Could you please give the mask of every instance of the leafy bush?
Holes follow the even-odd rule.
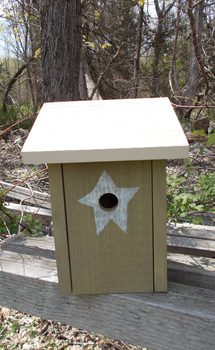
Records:
[[[6,238],[6,237],[19,232],[20,231],[24,233],[26,233],[34,235],[39,235],[43,234],[43,226],[41,222],[32,214],[24,214],[21,218],[21,213],[20,215],[13,213],[4,206],[5,198],[3,190],[1,193],[0,191],[0,237]]]
[[[3,109],[3,107],[4,106],[0,105],[0,124],[6,124],[11,122],[17,119],[17,113],[16,109],[12,106],[8,106],[8,109],[6,113]]]
[[[214,206],[215,196],[215,173],[206,173],[195,177],[191,179],[179,175],[177,172],[167,177],[167,209],[168,219],[176,221],[184,220],[189,221],[195,223],[200,223],[200,219],[192,216],[193,213],[198,212],[205,212],[209,210],[215,212]]]
[[[27,103],[22,103],[24,104],[16,105],[8,105],[7,107],[7,111],[5,112],[2,105],[0,105],[0,124],[6,124],[22,119],[35,114],[35,112],[33,109],[32,105]]]
[[[215,201],[215,173],[206,173],[199,176],[195,185],[194,184],[194,189],[196,192],[197,197],[198,201],[202,203],[206,209],[210,209],[210,207],[213,211],[213,204]]]

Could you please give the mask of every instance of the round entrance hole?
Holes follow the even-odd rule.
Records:
[[[100,206],[103,210],[113,210],[117,207],[118,203],[118,198],[112,193],[105,193],[99,198],[99,202]]]

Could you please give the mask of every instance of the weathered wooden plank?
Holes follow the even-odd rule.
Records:
[[[42,216],[51,217],[52,213],[51,214],[51,209],[38,207],[26,205],[19,204],[15,203],[5,202],[4,205],[4,207],[10,210],[17,211],[17,212],[21,212],[33,214],[37,216]]]
[[[168,248],[168,252],[194,255],[198,256],[202,256],[214,258],[215,256],[215,241],[211,240],[203,239],[184,237],[173,235],[175,236],[168,235],[167,240]]]
[[[184,224],[169,225],[167,226],[168,230],[168,234],[172,236],[176,236],[194,238],[211,240],[215,240],[215,226],[209,226],[197,225],[182,223]]]
[[[0,181],[0,187],[4,189],[6,192],[7,196],[16,199],[27,202],[27,203],[31,203],[37,206],[45,208],[51,208],[50,199],[50,197],[48,193],[44,193],[37,191],[26,188],[16,185],[12,184],[2,181]]]
[[[155,297],[148,293],[140,295],[107,295],[74,297],[61,297],[58,292],[57,283],[0,272],[0,304],[12,308],[20,310],[48,319],[59,321],[65,323],[72,324],[77,327],[89,330],[124,340],[133,343],[159,350],[180,350],[184,348],[189,348],[189,350],[214,350],[214,337],[215,313],[213,300],[213,295],[210,295],[210,301],[201,301],[201,297],[197,298],[199,292],[199,288],[195,291],[196,299],[187,296],[194,291],[184,286],[182,292],[179,285],[176,290],[176,286],[170,285],[168,294],[154,294]]]
[[[22,251],[23,247],[24,249],[28,247],[33,249],[38,248],[45,250],[49,250],[55,252],[54,237],[50,236],[29,236],[25,234],[21,233],[22,234],[14,235],[12,236],[1,243],[0,247],[5,250],[9,250],[10,245],[12,245],[19,249],[18,246]]]
[[[215,288],[215,260],[208,258],[177,254],[168,254],[168,275],[169,281],[173,281],[182,283],[189,284],[196,286],[208,288]],[[47,237],[29,237],[22,234],[17,237],[15,235],[9,239],[1,243],[1,248],[4,250],[15,252],[19,254],[27,254],[51,259],[55,259],[55,250],[54,241],[53,237],[45,236]]]
[[[203,257],[199,257],[188,255],[181,254],[177,253],[168,253],[168,254],[167,258],[169,262],[176,262],[176,263],[185,265],[192,268],[198,268],[198,270],[203,271],[215,271],[215,259],[211,258]]]
[[[9,251],[14,252],[20,254],[25,254],[52,259],[56,259],[55,253],[54,238],[52,237],[47,236],[39,237],[29,237],[22,234],[17,237],[17,238],[6,240],[2,243],[1,244],[1,249],[5,251]]]
[[[185,265],[185,264],[169,261],[168,266],[168,280],[171,281],[181,283],[188,285],[193,286],[215,290],[215,272],[214,274],[215,269],[212,271],[202,270],[201,268],[189,266]],[[214,292],[214,296],[215,298],[215,294]]]
[[[75,326],[117,338],[157,350],[180,350],[185,347],[191,350],[210,350],[214,349],[215,303],[215,266],[210,272],[210,265],[211,259],[189,258],[183,258],[184,264],[179,264],[178,262],[170,263],[171,277],[177,278],[184,283],[189,282],[189,278],[196,274],[195,281],[201,280],[201,287],[206,287],[210,280],[214,280],[209,289],[174,283],[169,283],[169,293],[146,293],[138,295],[134,294],[102,295],[95,296],[63,297],[59,295],[55,261],[44,256],[28,255],[20,252],[22,242],[33,249],[38,248],[46,253],[49,248],[53,251],[53,238],[47,236],[45,240],[39,237],[19,237],[18,241],[12,240],[1,247],[5,249],[0,251],[0,305],[13,308],[49,319],[71,324]],[[11,251],[6,249],[9,244],[16,246],[19,252]],[[179,256],[170,256],[176,261]],[[186,280],[184,280],[183,271],[185,271]],[[185,265],[188,260],[189,265]],[[206,272],[204,267],[208,269]]]
[[[167,240],[168,248],[168,252],[175,253],[188,254],[196,256],[208,257],[215,258],[215,227],[197,225],[185,224],[178,224],[174,226],[169,225],[167,226],[168,232]]]
[[[23,235],[19,235],[17,239],[10,238],[1,244],[1,256],[0,260],[1,264],[1,270],[5,272],[11,272],[8,269],[8,264],[9,260],[13,264],[19,264],[21,261],[22,267],[26,263],[28,267],[30,261],[32,261],[34,265],[37,265],[37,259],[41,265],[42,259],[48,259],[55,260],[54,242],[53,237],[27,237]],[[176,254],[168,254],[168,276],[170,281],[192,285],[215,290],[215,260],[207,258],[194,257]],[[56,268],[55,262],[50,261],[50,263],[55,270]],[[35,277],[33,270],[29,277]],[[14,272],[18,273],[16,268],[14,266]],[[45,274],[42,270],[41,275]],[[17,254],[17,259],[15,254],[15,253]],[[56,271],[52,271],[56,274]]]
[[[48,257],[44,257],[36,254],[37,253],[35,250],[35,255],[19,254],[16,252],[3,250],[0,254],[0,272],[12,274],[17,276],[21,276],[43,280],[44,279],[48,281],[58,282],[56,266],[56,261]]]

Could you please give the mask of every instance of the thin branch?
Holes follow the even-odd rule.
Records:
[[[89,98],[89,100],[93,100],[92,99],[94,96],[104,76],[107,72],[111,66],[114,60],[118,57],[122,47],[123,47],[125,43],[122,43],[115,54],[112,58],[110,62],[108,63],[103,72],[102,71],[97,81],[96,85],[95,85],[91,94]]]
[[[200,4],[204,2],[204,0],[200,0],[198,1],[194,4],[192,5],[192,9],[193,9],[199,5]]]
[[[8,96],[13,86],[22,73],[28,66],[30,63],[31,62],[35,59],[33,55],[26,63],[25,63],[20,67],[9,82],[6,90],[4,95],[3,102],[3,111],[6,112],[7,110],[7,102]]]
[[[140,62],[140,55],[142,39],[143,25],[143,19],[144,11],[143,6],[139,6],[139,14],[138,29],[137,40],[136,49],[136,53],[134,63],[134,85],[132,93],[132,97],[135,98],[137,98],[138,92],[138,82],[139,78]]]
[[[160,16],[162,11],[161,10],[159,6],[159,4],[158,0],[154,0],[154,3],[157,15],[158,15],[158,18]]]
[[[183,108],[187,109],[185,108],[201,109],[206,108],[211,109],[215,109],[215,105],[195,105],[197,106],[193,105],[181,105],[173,103],[172,104],[171,102],[172,106],[179,108]]]
[[[19,120],[8,127],[0,133],[0,139],[8,133],[16,126],[20,124],[22,122],[29,119],[33,118],[33,116],[29,116],[24,118]]]
[[[178,0],[178,6],[176,22],[175,37],[174,44],[173,42],[173,47],[172,62],[170,71],[169,76],[169,84],[172,92],[174,95],[174,93],[175,88],[178,92],[179,91],[179,87],[176,76],[176,64],[177,52],[178,38],[179,32],[179,28],[181,13],[181,0]]]
[[[195,55],[200,68],[205,84],[205,94],[206,96],[209,90],[209,84],[207,74],[205,70],[204,65],[202,61],[201,56],[198,39],[198,35],[196,31],[195,19],[194,18],[192,8],[193,10],[193,2],[192,0],[188,0],[188,14],[190,21],[192,34],[192,38],[194,49]],[[198,4],[202,3],[202,1],[199,1]]]
[[[43,169],[41,169],[34,172],[22,180],[17,181],[16,185],[15,183],[12,187],[10,187],[2,193],[1,193],[0,197],[7,195],[7,193],[11,191],[17,187],[15,186],[20,186],[21,184],[26,183],[26,181],[31,179],[35,176],[43,173],[47,173],[47,168]]]
[[[175,4],[176,0],[174,0],[167,8],[164,13],[164,15],[165,17],[172,8]]]

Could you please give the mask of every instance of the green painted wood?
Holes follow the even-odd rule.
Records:
[[[55,246],[56,250],[57,268],[59,279],[59,289],[62,295],[66,295],[71,294],[72,291],[71,280],[70,261],[68,244],[67,229],[66,213],[64,193],[64,188],[62,170],[62,166],[59,164],[49,164],[48,167],[51,202],[53,221]]]
[[[167,291],[167,240],[166,217],[166,160],[156,160],[152,162],[152,176],[153,190],[152,194],[153,198],[153,234],[154,256],[154,292],[163,292]]]
[[[152,214],[151,161],[133,161],[131,162],[80,163],[78,164],[64,164],[63,168],[67,215],[68,231],[72,278],[73,292],[75,294],[130,292],[134,292],[153,291],[153,262],[152,239]],[[79,199],[93,190],[104,169],[109,174],[117,186],[122,188],[135,187],[141,187],[128,204],[128,227],[126,234],[113,222],[109,222],[102,232],[97,237],[93,208],[79,203]]]

